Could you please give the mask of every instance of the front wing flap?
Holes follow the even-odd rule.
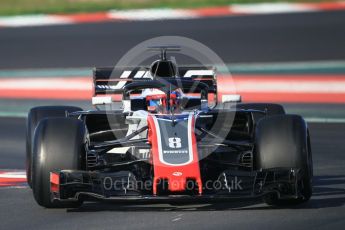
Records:
[[[218,179],[208,184],[204,181],[203,186],[211,186],[211,190],[205,187],[203,194],[193,193],[187,190],[183,193],[173,194],[152,195],[152,183],[150,180],[144,181],[138,181],[134,175],[129,171],[109,172],[97,172],[66,170],[51,172],[51,178],[55,178],[51,183],[51,196],[52,200],[76,200],[80,199],[87,200],[94,199],[120,201],[148,201],[150,202],[155,201],[160,202],[172,200],[179,201],[191,201],[200,202],[204,201],[229,200],[245,198],[256,198],[264,196],[268,194],[275,194],[280,198],[301,197],[298,193],[297,182],[301,176],[301,172],[296,169],[279,169],[260,171],[235,171],[227,170],[220,174]]]

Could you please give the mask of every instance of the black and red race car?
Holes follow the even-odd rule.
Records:
[[[166,52],[170,47],[159,47],[162,52],[161,58],[147,67],[99,68],[94,69],[94,91],[93,104],[99,107],[94,111],[84,111],[78,107],[62,106],[47,106],[31,108],[27,121],[27,179],[38,204],[47,208],[80,206],[83,201],[97,199],[130,202],[179,202],[211,202],[247,198],[262,198],[267,203],[272,205],[301,203],[309,200],[312,194],[312,180],[313,172],[310,139],[307,125],[301,116],[285,114],[284,108],[277,104],[268,104],[240,103],[239,95],[223,95],[220,99],[217,90],[217,78],[213,67],[178,66],[166,57]],[[121,110],[116,103],[115,98],[121,96]],[[211,99],[215,102],[212,106]]]

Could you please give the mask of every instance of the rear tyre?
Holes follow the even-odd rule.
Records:
[[[301,116],[295,115],[279,115],[275,116],[264,118],[259,121],[256,128],[256,136],[255,145],[256,153],[255,158],[256,170],[278,168],[291,168],[300,169],[302,177],[297,181],[300,197],[281,200],[275,195],[270,195],[264,199],[267,204],[272,205],[280,205],[297,204],[305,202],[309,200],[312,194],[312,179],[313,173],[312,160],[312,156],[309,133],[305,122]]]
[[[276,115],[281,115],[285,114],[285,111],[282,105],[278,104],[268,103],[240,103],[236,105],[236,108],[241,109],[252,109],[256,110],[267,111],[267,115],[269,116]]]
[[[65,117],[67,112],[69,113],[77,111],[81,111],[82,109],[78,107],[68,106],[42,106],[38,107],[35,107],[30,110],[28,114],[26,129],[26,169],[27,181],[30,187],[32,187],[32,178],[31,174],[32,166],[31,168],[32,156],[32,143],[34,135],[34,132],[38,124],[42,119],[50,117]]]
[[[40,205],[47,208],[63,208],[76,207],[81,205],[81,202],[51,202],[50,185],[50,172],[61,169],[80,170],[82,167],[83,159],[85,155],[84,143],[85,135],[85,126],[81,120],[70,118],[49,118],[41,121],[36,129],[34,138],[33,147],[32,176],[32,187],[35,200]]]
[[[284,115],[286,114],[283,106],[279,104],[267,103],[240,103],[236,105],[236,109],[255,110],[263,111],[266,112],[266,116],[265,114],[257,113],[253,113],[254,123],[255,124],[257,124],[259,120],[265,117],[269,116],[280,115]]]

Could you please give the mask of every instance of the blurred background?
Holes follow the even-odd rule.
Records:
[[[7,15],[29,14],[36,13],[64,13],[87,12],[105,11],[111,9],[131,9],[154,8],[194,8],[203,7],[222,6],[232,4],[252,3],[273,2],[301,2],[305,3],[322,2],[318,0],[307,0],[303,1],[299,0],[288,0],[284,1],[278,0],[265,1],[261,0],[29,0],[2,0],[0,3],[0,15]]]
[[[188,37],[204,44],[216,52],[223,60],[237,81],[237,89],[243,96],[243,101],[271,101],[285,104],[289,112],[302,114],[308,119],[342,119],[345,112],[345,94],[343,73],[345,69],[345,15],[345,3],[337,1],[295,0],[283,1],[235,0],[82,0],[0,0],[0,79],[1,83],[0,100],[0,114],[24,117],[31,106],[46,104],[80,104],[86,108],[90,107],[92,68],[96,66],[114,66],[121,57],[131,48],[144,40],[159,36],[171,35]]]

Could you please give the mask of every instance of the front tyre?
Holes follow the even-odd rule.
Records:
[[[278,115],[264,118],[259,121],[256,128],[256,138],[255,142],[256,156],[256,169],[261,170],[279,168],[290,168],[299,169],[302,175],[297,182],[297,186],[299,197],[295,198],[281,199],[274,195],[272,195],[265,197],[265,202],[270,205],[276,205],[297,204],[305,202],[309,200],[312,194],[312,179],[313,175],[312,156],[309,133],[305,122],[302,117],[295,115]]]
[[[82,109],[78,107],[72,106],[38,106],[40,107],[35,107],[30,110],[28,114],[27,122],[26,127],[26,170],[27,182],[30,187],[32,187],[32,177],[31,173],[32,169],[32,144],[34,136],[34,132],[36,128],[40,121],[46,118],[59,117],[66,117],[66,114],[72,112],[81,111]]]
[[[76,207],[81,205],[81,202],[65,202],[51,201],[50,184],[50,172],[63,169],[77,170],[82,168],[83,161],[85,154],[84,144],[85,136],[85,126],[81,120],[70,118],[49,118],[41,121],[36,129],[34,138],[33,147],[32,182],[32,187],[35,200],[40,205],[47,208],[63,208]]]

